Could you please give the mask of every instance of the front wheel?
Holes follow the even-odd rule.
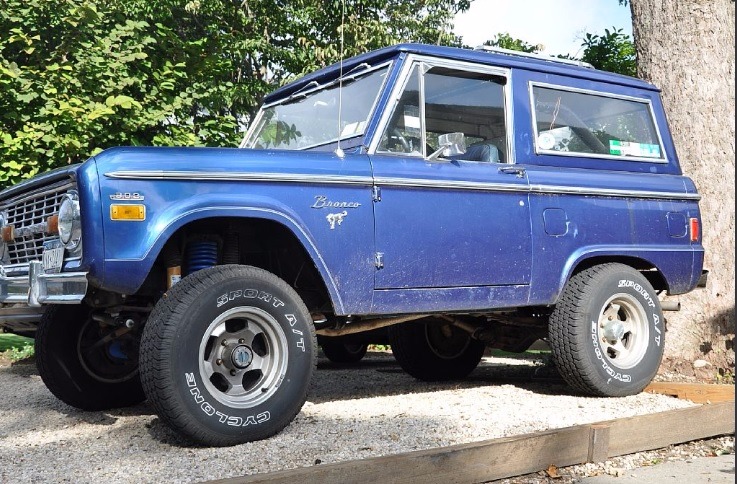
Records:
[[[214,446],[232,445],[266,438],[280,431],[292,421],[304,403],[316,363],[315,334],[309,313],[294,290],[274,275],[258,268],[243,266],[220,266],[199,271],[185,278],[168,291],[155,307],[144,329],[141,346],[141,376],[146,394],[162,421],[195,443]]]
[[[419,322],[401,324],[389,327],[389,340],[394,357],[405,371],[416,378],[425,381],[441,381],[461,379],[465,377],[478,366],[483,356],[485,345],[479,341],[474,339],[466,332],[441,319],[430,318]]]
[[[659,368],[663,356],[665,327],[660,303],[652,286],[642,274],[628,266],[616,262],[592,267],[573,276],[567,284],[550,318],[549,325],[550,346],[557,369],[570,386],[582,392],[598,396],[625,396],[639,393],[649,384]]]
[[[91,309],[83,305],[49,306],[39,323],[35,336],[35,351],[37,368],[45,385],[57,398],[74,407],[84,410],[94,411],[131,406],[141,402],[145,399],[138,372],[139,337],[136,331],[127,328],[104,325],[93,319]]]

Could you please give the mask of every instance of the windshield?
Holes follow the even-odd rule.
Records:
[[[279,149],[298,150],[337,141],[340,129],[340,140],[363,135],[370,114],[387,74],[389,65],[367,72],[345,76],[342,81],[342,107],[340,115],[340,127],[338,127],[340,99],[339,84],[337,80],[322,86],[317,86],[311,91],[297,91],[279,103],[263,108],[255,126],[242,146],[260,149]],[[308,88],[316,84],[307,84]]]

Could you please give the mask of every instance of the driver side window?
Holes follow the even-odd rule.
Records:
[[[419,156],[424,156],[421,144],[422,137],[421,133],[420,104],[420,93],[419,66],[415,66],[408,80],[401,97],[392,115],[377,150],[386,153],[398,153]]]
[[[465,140],[466,149],[464,153],[453,155],[452,159],[501,163],[506,162],[507,144],[504,87],[507,79],[502,76],[442,67],[431,67],[420,80],[422,65],[418,64],[414,68],[381,139],[378,149],[381,153],[426,157],[441,147],[439,141],[441,135],[452,133],[463,133]]]

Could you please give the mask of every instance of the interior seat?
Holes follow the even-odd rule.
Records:
[[[463,160],[496,163],[502,163],[503,156],[497,145],[488,141],[482,141],[468,146],[466,152],[454,158]]]

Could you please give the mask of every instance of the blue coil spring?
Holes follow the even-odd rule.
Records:
[[[188,274],[217,265],[218,253],[218,246],[217,242],[209,241],[199,241],[195,242],[190,242],[187,247],[187,257],[186,261],[187,271]]]

